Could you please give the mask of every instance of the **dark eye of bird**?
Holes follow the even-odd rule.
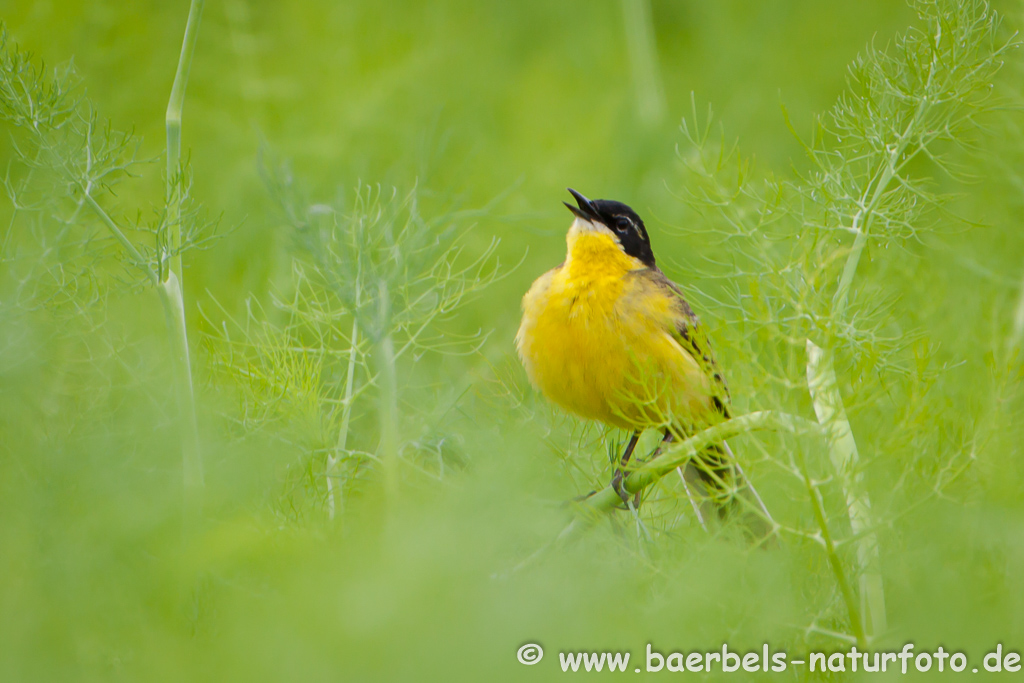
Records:
[[[629,219],[624,217],[616,217],[615,227],[618,232],[624,232],[628,231],[631,227],[631,223]]]

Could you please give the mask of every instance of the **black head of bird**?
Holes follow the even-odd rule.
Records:
[[[650,268],[655,266],[655,259],[646,228],[642,220],[632,208],[625,204],[614,200],[590,200],[572,188],[567,188],[576,200],[578,206],[563,202],[578,219],[592,224],[595,229],[604,229],[610,232],[626,254],[637,259]]]

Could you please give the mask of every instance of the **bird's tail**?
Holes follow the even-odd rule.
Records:
[[[728,445],[724,442],[707,447],[696,459],[690,461],[680,473],[685,488],[700,522],[706,528],[711,512],[723,520],[738,518],[755,539],[762,540],[773,534],[776,527],[774,520],[754,486],[747,478]]]

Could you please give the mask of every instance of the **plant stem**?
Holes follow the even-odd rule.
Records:
[[[621,486],[630,493],[637,493],[680,466],[684,465],[692,458],[712,444],[721,442],[738,434],[763,429],[770,429],[795,433],[807,431],[820,431],[819,426],[812,422],[790,414],[773,411],[759,411],[723,421],[671,446],[659,457],[646,463],[628,475]],[[580,503],[580,509],[591,512],[612,512],[622,501],[622,497],[609,485]]]
[[[183,477],[187,512],[196,509],[198,502],[197,492],[202,489],[204,481],[189,352],[186,321],[184,311],[181,222],[181,206],[184,181],[181,170],[181,126],[186,87],[195,49],[204,0],[191,0],[184,36],[174,80],[165,115],[166,135],[166,205],[169,254],[160,254],[159,274],[160,278],[159,289],[167,317],[169,334],[174,355],[182,447]]]
[[[195,492],[202,488],[204,479],[196,415],[194,407],[193,390],[183,300],[178,280],[174,272],[168,272],[165,280],[161,282],[158,275],[108,214],[92,196],[86,186],[84,193],[86,203],[100,219],[139,267],[143,269],[148,279],[156,285],[164,309],[170,345],[174,362],[177,403],[182,431],[182,448],[183,478],[187,509],[194,509],[197,501],[193,500]]]
[[[159,285],[159,276],[150,266],[145,258],[119,228],[110,216],[92,196],[88,187],[83,188],[86,202],[108,229],[114,237],[128,253],[138,267],[143,270],[147,278],[155,285]]]
[[[861,616],[865,621],[861,629],[874,637],[886,630],[885,602],[877,536],[872,529],[870,499],[866,491],[863,474],[859,467],[859,453],[843,404],[830,354],[807,339],[807,379],[816,414],[830,441],[829,452],[833,466],[840,475],[852,532],[857,539],[857,553],[860,576]],[[849,615],[854,620],[854,612]]]
[[[856,598],[835,547],[825,513],[823,503],[820,492],[809,476],[805,460],[801,454],[800,459],[804,482],[811,500],[815,518],[820,530],[827,556],[846,606],[855,638],[862,649],[867,649],[868,644],[861,612]]]
[[[165,281],[160,284],[158,290],[166,315],[169,335],[175,360],[175,377],[178,390],[178,405],[182,431],[181,440],[184,484],[187,508],[194,510],[200,501],[193,499],[204,484],[204,477],[196,414],[194,406],[193,390],[186,323],[181,290],[175,273],[170,271]]]
[[[793,433],[820,432],[820,426],[814,422],[789,414],[772,411],[760,411],[729,419],[708,428],[682,441],[672,443],[659,458],[649,461],[628,475],[622,482],[622,487],[630,493],[636,493],[654,483],[666,474],[686,465],[688,461],[713,443],[719,443],[738,434],[761,429],[773,429]],[[580,502],[576,507],[580,514],[553,540],[514,567],[512,571],[517,571],[531,564],[551,550],[569,542],[581,535],[606,514],[611,513],[622,503],[622,497],[609,485]]]
[[[170,269],[178,276],[179,284],[183,284],[183,278],[181,256],[181,236],[180,213],[182,197],[182,179],[180,166],[182,114],[186,88],[195,48],[204,0],[191,0],[184,36],[174,80],[165,115],[167,155],[166,164],[166,197],[168,217],[168,226],[171,232],[169,244],[170,252]]]
[[[870,502],[863,484],[863,474],[858,470],[859,456],[838,387],[831,354],[807,339],[806,344],[808,359],[806,370],[809,388],[819,422],[830,434],[830,457],[841,478],[840,484],[847,501],[847,510],[854,536],[859,536],[857,553],[860,575],[862,610],[847,599],[849,616],[860,641],[868,630],[865,618],[870,620],[870,634],[876,636],[886,629],[884,590],[881,574],[877,536],[870,529]],[[881,161],[882,165],[865,187],[852,226],[856,236],[842,273],[833,301],[832,320],[841,324],[845,316],[852,283],[882,199],[897,173],[897,167],[929,105],[928,97],[922,97],[912,118],[899,136],[897,142]],[[934,77],[935,65],[933,60],[926,80],[925,91],[929,91]],[[838,559],[830,557],[838,579],[843,579]],[[818,522],[824,534],[827,527],[823,509]]]
[[[912,119],[907,125],[890,154],[883,159],[884,167],[880,170],[881,176],[876,175],[871,179],[877,178],[872,190],[872,182],[868,183],[864,190],[860,204],[860,208],[854,217],[852,227],[856,234],[853,246],[845,264],[833,302],[834,320],[841,321],[845,313],[850,288],[869,235],[872,221],[877,212],[878,206],[896,172],[897,164],[905,152],[912,138],[912,134],[923,118],[928,105],[928,100],[925,96],[919,104]],[[934,60],[930,66],[925,86],[926,93],[930,88],[934,77],[935,66]]]
[[[376,362],[378,372],[380,447],[380,457],[383,463],[386,495],[390,501],[396,500],[398,492],[398,460],[399,454],[397,388],[396,361],[393,337],[390,333],[390,300],[386,281],[380,281],[381,324],[380,329],[381,338],[377,345]]]
[[[342,414],[342,423],[340,428],[335,450],[335,454],[329,454],[326,472],[326,482],[328,494],[328,511],[329,519],[333,520],[335,516],[335,505],[333,475],[333,469],[347,447],[347,440],[349,429],[351,413],[351,406],[355,374],[359,331],[358,319],[354,318],[350,338],[350,349]]]
[[[867,232],[863,229],[858,229],[849,257],[845,264],[833,303],[833,309],[837,315],[837,320],[841,319],[847,307],[849,291],[862,254],[867,242]]]
[[[871,222],[881,198],[892,179],[895,173],[894,166],[898,157],[897,154],[902,153],[902,148],[893,153],[886,161],[886,165],[874,189],[870,202],[855,215],[853,222],[853,228],[856,232],[856,236],[842,273],[833,302],[833,310],[836,320],[841,320],[845,313],[850,289],[862,254],[867,242]]]

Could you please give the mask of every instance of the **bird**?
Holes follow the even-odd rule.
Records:
[[[623,485],[630,459],[641,435],[647,429],[659,429],[664,440],[651,457],[657,457],[667,443],[731,417],[729,388],[712,350],[708,335],[680,288],[658,268],[646,226],[638,214],[622,201],[591,200],[569,187],[577,205],[563,202],[575,217],[566,235],[567,251],[565,262],[537,278],[522,300],[522,320],[515,339],[517,351],[531,384],[557,405],[573,414],[632,432],[613,473],[611,484],[626,506],[639,506],[639,493],[633,500]],[[723,517],[745,480],[725,442],[708,448],[688,465],[682,482],[701,487]],[[695,503],[694,508],[703,526],[703,515]]]

